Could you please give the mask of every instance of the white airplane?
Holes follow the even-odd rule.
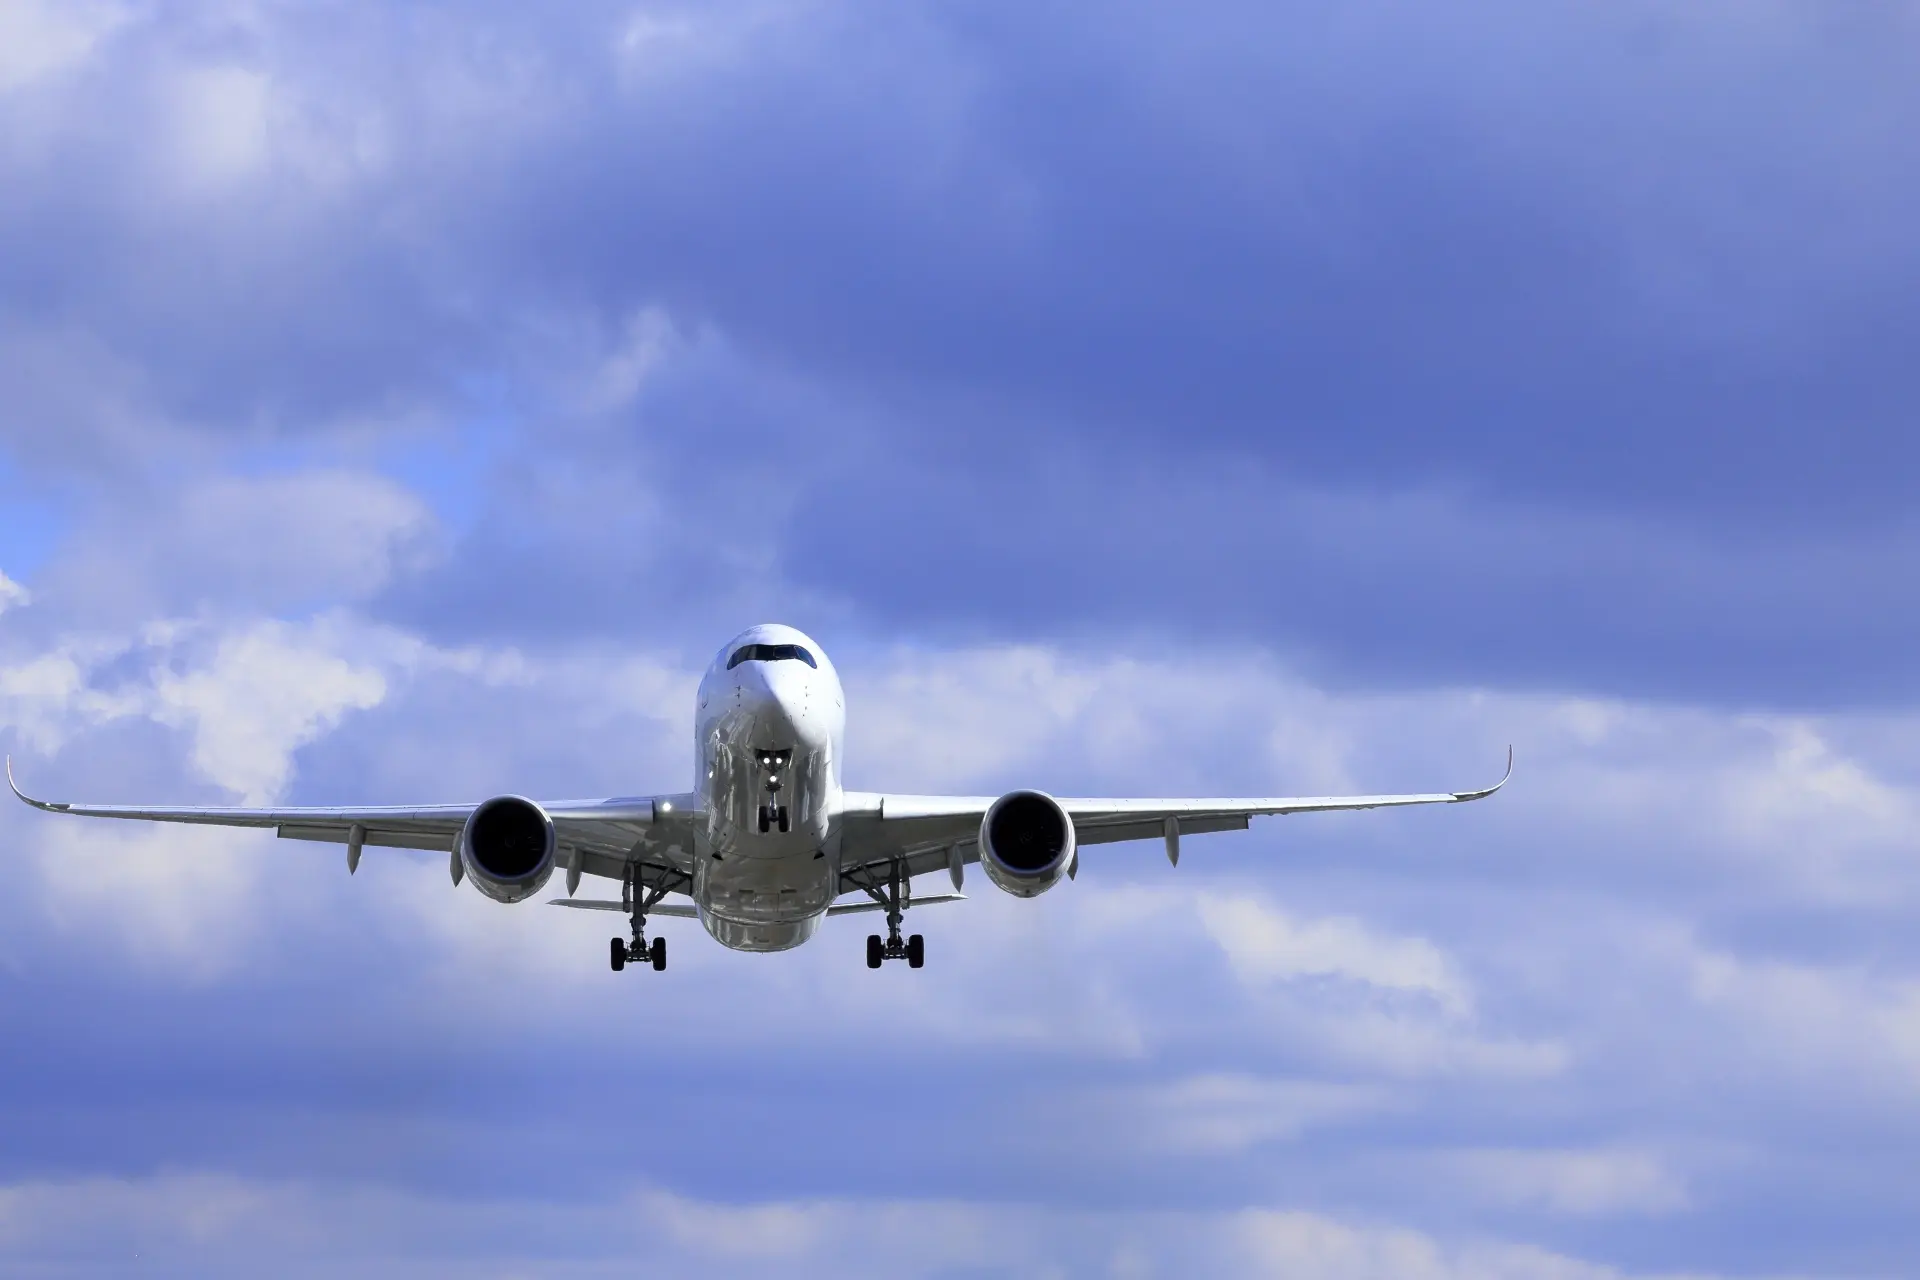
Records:
[[[1075,875],[1080,846],[1158,838],[1177,867],[1182,835],[1247,829],[1251,816],[1466,802],[1490,796],[1512,773],[1486,789],[1453,793],[1253,799],[1063,799],[1025,788],[992,798],[846,792],[840,781],[846,709],[840,680],[821,648],[795,628],[764,624],[742,633],[722,649],[698,687],[694,789],[690,792],[586,801],[538,802],[512,794],[470,804],[417,807],[316,807],[270,808],[92,806],[32,800],[7,778],[17,797],[38,809],[61,814],[272,829],[282,838],[344,843],[351,874],[366,845],[450,851],[449,874],[500,903],[518,903],[541,891],[557,867],[564,867],[567,895],[552,904],[628,914],[631,937],[610,940],[611,969],[644,962],[665,969],[665,938],[645,939],[647,916],[696,917],[715,940],[738,951],[779,952],[807,942],[827,915],[884,910],[888,934],[867,937],[867,967],[903,957],[916,970],[924,964],[923,935],[900,936],[903,916],[912,906],[959,900],[965,866],[978,862],[995,887],[1028,899]],[[583,874],[620,882],[619,901],[574,898]],[[945,869],[954,892],[913,897],[913,877]]]

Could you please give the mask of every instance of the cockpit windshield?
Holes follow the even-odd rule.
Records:
[[[806,648],[792,644],[750,644],[740,648],[732,654],[727,664],[729,671],[746,661],[759,661],[766,662],[790,660],[800,661],[817,670],[817,662]]]

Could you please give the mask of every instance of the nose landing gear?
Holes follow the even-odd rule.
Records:
[[[757,824],[759,833],[766,834],[776,828],[782,834],[788,833],[790,825],[788,806],[778,803],[784,776],[788,770],[793,752],[791,748],[783,749],[762,748],[756,751],[756,758],[764,773],[767,801],[758,807]]]

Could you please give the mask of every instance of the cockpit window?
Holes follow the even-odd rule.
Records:
[[[798,660],[815,669],[818,665],[813,656],[802,646],[790,644],[752,644],[741,647],[732,654],[727,665],[729,671],[746,661],[760,661],[767,662],[789,660]]]

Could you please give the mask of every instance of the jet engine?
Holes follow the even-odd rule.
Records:
[[[540,891],[553,871],[556,853],[556,834],[552,820],[538,804],[515,795],[488,800],[475,809],[461,832],[458,855],[465,870],[481,893],[506,904],[521,901]]]
[[[1069,815],[1053,797],[1038,791],[1025,790],[1008,793],[994,802],[983,816],[979,837],[981,864],[988,878],[1002,890],[1023,898],[1035,897],[1051,888],[1070,870],[1076,854],[1075,831]]]

